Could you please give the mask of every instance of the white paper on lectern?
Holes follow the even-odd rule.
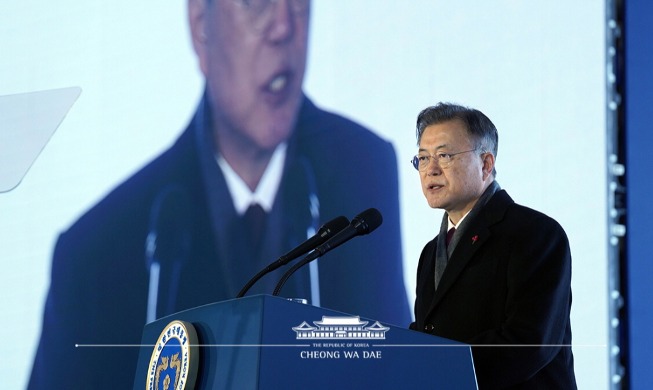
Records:
[[[0,192],[7,192],[13,189],[18,185],[61,123],[68,112],[81,93],[81,88],[77,87],[64,88],[10,95],[0,96]]]

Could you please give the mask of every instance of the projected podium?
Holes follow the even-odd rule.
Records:
[[[164,389],[162,383],[170,373],[180,373],[181,383],[193,376],[193,361],[197,363],[195,389],[338,389],[361,388],[392,389],[402,388],[477,389],[470,347],[463,344],[354,316],[266,295],[259,295],[207,305],[178,313],[145,325],[133,389]],[[176,321],[183,321],[196,331],[197,339],[192,344],[192,331],[175,325]],[[168,378],[168,389],[176,389],[174,379]],[[174,344],[185,343],[190,345],[190,352]],[[172,353],[165,353],[172,343]]]

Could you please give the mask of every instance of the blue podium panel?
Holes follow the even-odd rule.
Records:
[[[191,323],[196,330],[199,355],[195,389],[296,389],[370,388],[387,389],[424,387],[438,389],[477,389],[470,346],[464,344],[351,315],[264,295],[259,295],[207,305],[175,314],[146,325],[135,378],[134,389],[142,390],[146,384],[153,348],[161,333],[172,320],[179,320]]]

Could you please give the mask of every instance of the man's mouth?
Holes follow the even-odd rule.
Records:
[[[291,71],[286,70],[273,75],[263,87],[264,97],[268,103],[274,106],[279,106],[284,104],[291,95],[293,91],[292,87],[293,83],[293,75]]]
[[[288,78],[289,80],[287,73],[282,73],[284,74],[280,74],[275,77],[268,83],[267,88],[268,91],[274,93],[279,93],[285,88],[288,83]]]
[[[264,86],[265,91],[272,94],[284,94],[290,87],[292,80],[293,76],[293,72],[288,69],[283,69],[273,74],[268,81]]]

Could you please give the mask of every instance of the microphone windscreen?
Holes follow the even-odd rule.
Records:
[[[356,229],[359,234],[367,234],[373,231],[379,227],[383,223],[383,218],[381,214],[378,210],[374,208],[370,208],[362,212],[352,219],[352,224]]]

